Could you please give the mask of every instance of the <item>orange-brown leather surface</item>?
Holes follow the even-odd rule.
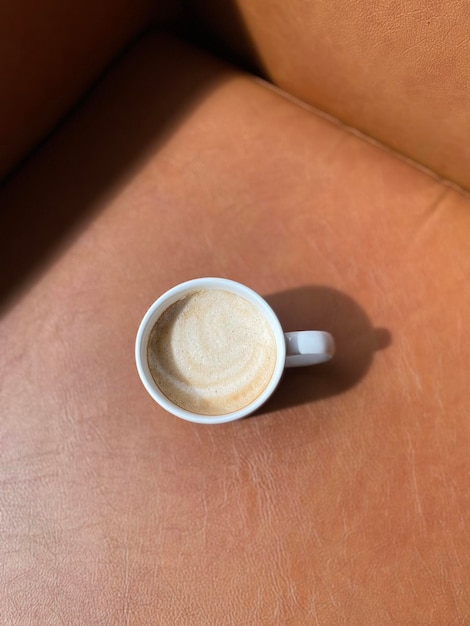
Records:
[[[0,179],[54,126],[112,60],[153,17],[161,19],[170,15],[172,10],[169,0],[139,0],[135,1],[125,0],[92,2],[85,0],[77,2],[22,0],[2,4],[0,26]]]
[[[258,65],[261,71],[275,83],[306,102],[332,114],[344,122],[359,129],[446,177],[469,189],[470,178],[470,8],[465,0],[442,2],[435,0],[407,0],[403,2],[378,2],[315,0],[224,0],[215,3],[208,0],[190,0],[197,16],[223,43]]]
[[[69,121],[17,174],[1,193],[1,293],[4,304],[0,324],[0,552],[0,607],[5,624],[302,625],[466,624],[470,611],[469,366],[470,200],[418,170],[293,103],[262,82],[233,71],[170,40],[151,36],[130,52]],[[146,393],[135,372],[134,337],[144,311],[159,294],[177,282],[202,275],[220,275],[242,281],[268,297],[287,329],[322,328],[335,334],[338,354],[330,364],[287,373],[274,397],[255,417],[216,427],[183,422],[161,410]]]

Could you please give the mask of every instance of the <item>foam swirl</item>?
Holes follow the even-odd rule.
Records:
[[[172,402],[189,411],[205,415],[222,415],[241,409],[255,400],[263,391],[271,379],[276,359],[276,344],[270,325],[256,307],[242,297],[227,291],[207,289],[191,293],[169,307],[159,318],[151,331],[148,347],[148,362],[152,376],[161,390]]]

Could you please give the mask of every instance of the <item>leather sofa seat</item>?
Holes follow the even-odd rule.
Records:
[[[150,32],[120,58],[75,111],[7,181],[1,191],[2,279],[0,429],[1,527],[0,607],[5,624],[160,624],[164,625],[465,624],[470,604],[469,463],[470,436],[468,370],[470,359],[470,198],[462,191],[268,84],[170,36]],[[336,338],[337,354],[329,364],[288,372],[273,398],[255,417],[215,427],[186,423],[164,412],[148,397],[137,376],[133,354],[135,332],[146,309],[162,291],[181,281],[206,274],[229,277],[249,285],[269,299],[287,329],[318,328],[329,330]]]

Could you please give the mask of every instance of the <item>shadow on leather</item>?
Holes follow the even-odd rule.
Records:
[[[306,286],[265,296],[265,298],[277,314],[285,331],[302,330],[326,330],[332,334],[336,343],[336,352],[332,360],[324,364],[301,368],[287,368],[277,389],[271,398],[260,410],[258,414],[270,412],[311,402],[343,393],[357,384],[365,377],[371,365],[376,352],[389,346],[392,340],[390,332],[382,328],[375,328],[365,312],[351,297],[335,289],[324,286]]]
[[[150,34],[131,48],[101,79],[83,101],[37,150],[8,178],[0,189],[0,310],[4,310],[16,295],[48,267],[103,207],[110,198],[131,182],[134,175],[173,134],[180,124],[228,74],[219,63],[166,35]]]

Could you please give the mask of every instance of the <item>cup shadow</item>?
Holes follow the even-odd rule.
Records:
[[[306,367],[287,369],[276,391],[268,401],[256,414],[258,415],[312,402],[343,393],[360,382],[368,372],[376,352],[389,346],[392,340],[390,331],[383,328],[375,328],[364,310],[349,296],[331,287],[314,285],[301,287],[264,296],[278,316],[285,331],[304,330],[325,330],[333,335],[336,345],[336,354],[328,363]]]

